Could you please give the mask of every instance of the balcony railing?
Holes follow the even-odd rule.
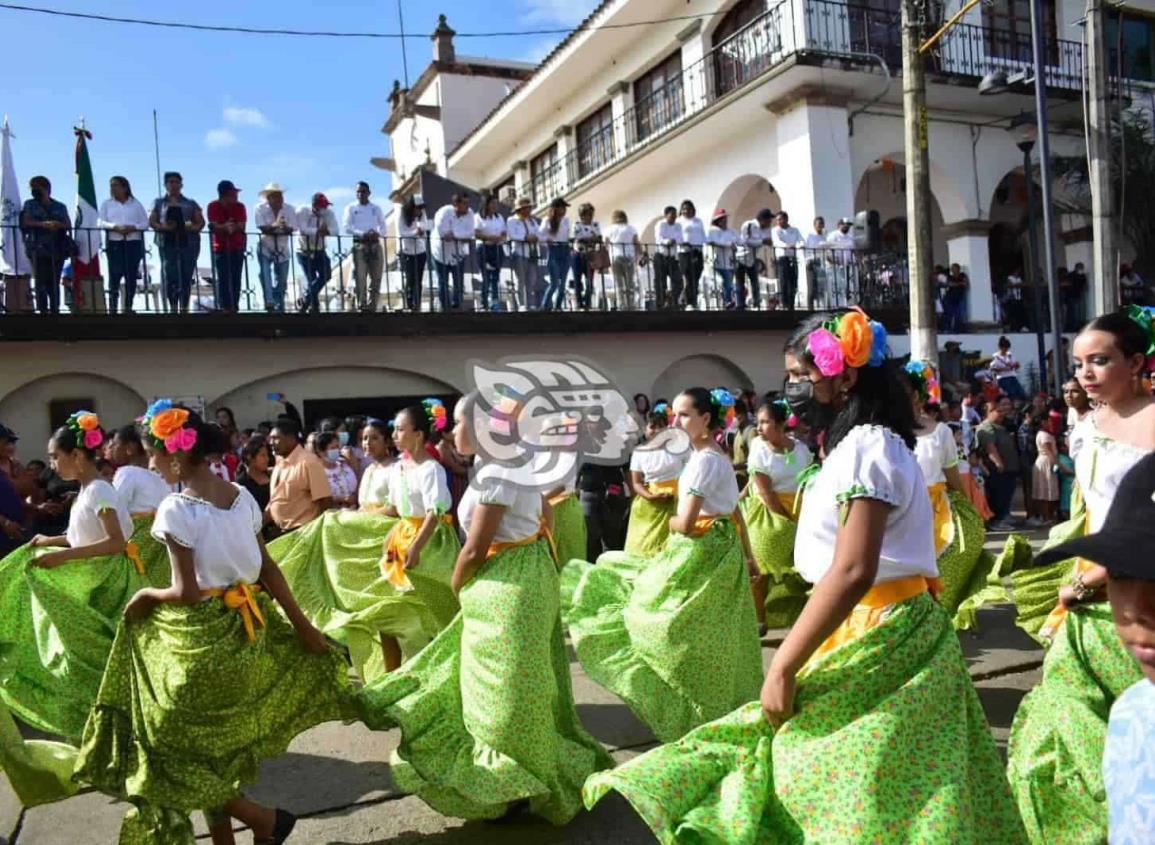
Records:
[[[831,0],[782,0],[694,63],[684,68],[680,76],[638,101],[611,121],[612,131],[604,130],[597,135],[596,151],[590,143],[573,145],[557,164],[531,181],[531,192],[539,207],[557,193],[570,193],[606,169],[641,150],[711,106],[753,84],[793,55],[803,60],[835,59],[867,66],[873,61],[868,55],[881,57],[895,74],[901,73],[901,31],[898,12]],[[994,68],[1011,72],[1031,68],[1031,45],[1029,36],[963,23],[951,29],[928,58],[930,74],[977,80]],[[1045,77],[1048,87],[1076,91],[1082,87],[1083,49],[1077,41],[1052,40],[1045,48]]]

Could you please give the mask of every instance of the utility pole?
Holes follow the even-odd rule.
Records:
[[[1088,72],[1088,139],[1089,173],[1092,202],[1093,274],[1092,315],[1109,313],[1119,309],[1118,269],[1119,265],[1113,185],[1111,173],[1111,112],[1106,39],[1107,10],[1105,0],[1088,0],[1085,16]]]
[[[903,67],[904,150],[906,173],[907,224],[911,359],[930,361],[937,369],[938,353],[936,315],[934,306],[931,216],[932,200],[930,184],[925,78],[923,57],[919,50],[926,9],[924,0],[902,0],[901,11]]]

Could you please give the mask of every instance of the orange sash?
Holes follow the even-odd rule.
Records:
[[[1052,640],[1068,614],[1069,610],[1060,603],[1057,603],[1044,622],[1038,634],[1041,638],[1048,641]],[[1091,570],[1095,564],[1083,558],[1077,558],[1074,572],[1075,576],[1083,574]],[[1090,517],[1089,513],[1085,513],[1083,535],[1087,534],[1089,529]]]
[[[713,516],[701,516],[697,518],[688,536],[695,537],[700,537],[706,534],[713,526],[717,522],[733,521],[733,515],[715,515]],[[736,527],[741,524],[735,521]]]
[[[217,588],[200,591],[203,597],[217,597],[222,598],[226,606],[230,609],[239,611],[250,642],[254,642],[256,638],[254,620],[261,625],[265,626],[265,621],[255,598],[255,593],[261,590],[260,585],[252,585],[241,582],[227,588]]]
[[[800,492],[791,493],[787,492],[773,491],[773,495],[775,495],[784,510],[789,514],[792,521],[797,521],[797,508],[801,500]]]
[[[862,636],[882,622],[887,610],[892,606],[929,591],[933,593],[936,579],[928,579],[923,576],[910,576],[875,584],[863,597],[843,622],[812,655],[812,660]]]
[[[131,540],[126,543],[125,550],[125,554],[134,565],[139,574],[143,576],[146,572],[138,544]]]
[[[544,538],[548,540],[548,533],[543,525],[536,534],[516,541],[493,541],[488,548],[486,554],[486,561],[500,553],[509,549],[530,545]],[[556,561],[556,552],[551,547],[551,551]]]
[[[359,512],[381,515],[387,515],[387,509],[391,506],[384,504],[362,504],[359,508]]]
[[[947,483],[939,482],[928,486],[933,512],[933,531],[936,556],[941,554],[951,543],[954,538],[954,525],[947,490]]]
[[[646,486],[647,490],[653,494],[662,494],[676,496],[678,492],[678,483],[677,479],[670,479],[670,480],[647,483]]]
[[[386,537],[383,556],[380,563],[382,572],[391,585],[400,591],[405,592],[415,589],[406,574],[405,565],[408,553],[420,530],[425,521],[426,516],[414,516],[410,517],[400,517]],[[438,519],[445,524],[452,525],[452,515],[443,513]]]
[[[563,491],[563,492],[548,498],[547,500],[551,507],[555,508],[560,504],[573,496],[573,492],[569,491]]]

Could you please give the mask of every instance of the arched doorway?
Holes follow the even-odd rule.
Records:
[[[880,159],[867,168],[859,182],[855,196],[855,210],[877,210],[882,228],[883,253],[905,256],[907,249],[907,222],[905,169],[897,160],[888,157]],[[934,264],[948,264],[948,248],[941,231],[945,221],[938,200],[932,193],[931,213],[932,253]],[[833,221],[827,221],[829,227]]]
[[[727,209],[730,227],[736,229],[746,221],[754,218],[761,209],[768,208],[775,213],[781,209],[782,201],[773,185],[764,177],[754,174],[745,174],[731,181],[719,197],[714,207]]]
[[[659,399],[672,400],[680,391],[690,387],[699,386],[711,389],[721,386],[739,390],[753,389],[753,383],[749,377],[741,368],[725,357],[708,354],[699,354],[686,357],[674,362],[662,372],[654,382],[650,395],[652,401]]]

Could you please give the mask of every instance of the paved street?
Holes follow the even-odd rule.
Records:
[[[362,727],[327,724],[298,737],[285,757],[264,764],[262,780],[250,792],[255,799],[289,808],[303,817],[291,841],[309,845],[498,845],[536,845],[600,843],[631,845],[655,841],[625,803],[614,796],[560,830],[543,823],[505,824],[467,823],[442,817],[415,798],[402,796],[394,790],[387,761],[398,740],[397,732],[374,733]],[[981,632],[960,634],[971,671],[999,745],[1004,746],[1012,718],[1021,696],[1039,680],[1042,651],[1024,634],[1013,626],[1011,607],[999,607],[981,612]],[[11,845],[59,845],[63,843],[115,844],[123,806],[95,793],[22,813],[6,783],[0,801],[0,843]],[[575,661],[572,666],[575,692],[581,718],[589,730],[612,751],[616,760],[624,761],[653,746],[653,737],[618,699],[589,680]],[[764,659],[768,661],[784,632],[772,632],[765,642]],[[205,842],[203,820],[196,819]],[[237,840],[248,843],[247,832]]]

